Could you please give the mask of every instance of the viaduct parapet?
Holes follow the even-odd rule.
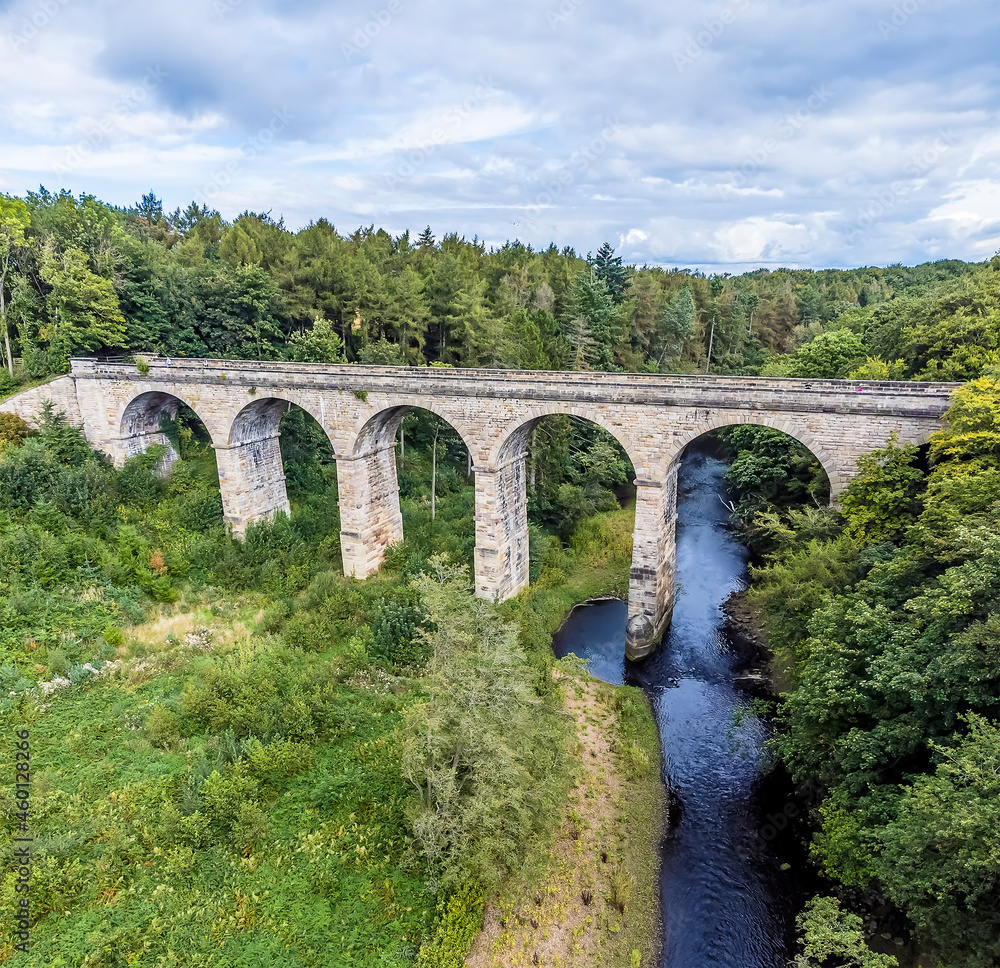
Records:
[[[279,417],[291,403],[310,413],[329,437],[337,463],[344,573],[365,579],[379,568],[387,547],[403,538],[394,452],[399,426],[408,408],[421,407],[447,420],[469,447],[475,479],[475,578],[477,595],[491,599],[509,599],[528,584],[528,535],[525,460],[534,426],[548,414],[570,414],[599,424],[619,441],[634,466],[637,492],[629,598],[628,655],[636,659],[652,652],[670,619],[674,592],[676,496],[678,463],[687,444],[709,431],[733,424],[758,424],[786,432],[809,448],[827,471],[834,499],[850,483],[859,456],[885,445],[894,432],[902,443],[922,444],[938,429],[956,384],[814,380],[279,363],[152,358],[141,374],[135,364],[73,359],[71,376],[0,404],[30,420],[46,398],[82,424],[89,441],[119,464],[154,443],[170,445],[159,429],[162,415],[173,416],[182,401],[204,422],[216,451],[225,519],[235,533],[288,507],[279,441]]]

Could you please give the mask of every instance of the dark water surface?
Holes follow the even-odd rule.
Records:
[[[604,600],[575,609],[553,641],[558,656],[572,652],[590,659],[591,672],[607,682],[638,684],[650,694],[660,731],[665,779],[676,798],[662,852],[661,897],[664,928],[663,968],[784,968],[792,954],[793,922],[802,891],[790,872],[799,866],[775,852],[789,846],[775,841],[772,819],[788,803],[786,790],[773,791],[761,778],[762,746],[769,733],[768,724],[749,712],[750,698],[733,685],[742,665],[723,629],[722,603],[731,592],[746,587],[746,550],[730,531],[727,511],[719,499],[727,466],[708,444],[689,448],[682,463],[678,493],[677,592],[671,627],[658,653],[640,664],[624,660],[626,603]]]

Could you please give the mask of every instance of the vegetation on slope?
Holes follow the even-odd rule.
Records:
[[[32,753],[32,950],[24,964],[327,964],[332,950],[343,965],[444,964],[445,953],[460,957],[477,927],[483,899],[547,837],[571,777],[565,722],[548,639],[556,606],[537,609],[527,600],[494,607],[472,597],[464,564],[472,548],[472,503],[464,456],[440,440],[434,518],[430,518],[428,421],[411,421],[407,456],[400,461],[406,541],[393,549],[381,574],[363,583],[341,576],[334,471],[326,454],[309,445],[317,429],[293,411],[281,437],[295,512],[249,529],[242,543],[224,530],[212,452],[184,420],[171,430],[182,456],[164,481],[153,475],[160,454],[155,449],[115,470],[57,415],[47,414],[37,434],[17,419],[4,419],[0,472],[0,591],[4,736],[28,728]],[[596,591],[627,573],[631,513],[616,512],[586,526],[568,547],[534,525],[533,570],[549,575],[537,592],[544,596],[578,570]],[[7,868],[0,903],[13,905],[16,875]],[[9,852],[16,808],[8,802],[5,829]],[[590,547],[601,528],[618,543]],[[8,924],[2,956],[15,952]]]
[[[773,644],[789,666],[794,684],[781,706],[774,749],[801,787],[811,790],[820,827],[813,852],[827,874],[847,888],[876,890],[907,915],[917,936],[928,941],[947,963],[983,967],[1000,964],[1000,857],[995,850],[1000,823],[996,779],[1000,765],[1000,658],[998,647],[1000,584],[1000,380],[984,376],[957,392],[944,429],[933,438],[925,461],[915,447],[892,445],[862,461],[861,470],[840,503],[840,511],[796,511],[757,519],[758,541],[770,543],[771,553],[754,573],[755,597],[766,617]]]
[[[825,509],[826,481],[811,454],[772,431],[748,427],[729,432],[735,511],[760,559],[756,592],[792,681],[774,748],[815,802],[817,860],[841,885],[841,907],[821,900],[809,907],[806,960],[864,958],[850,906],[861,889],[892,901],[948,963],[992,966],[997,955],[996,766],[996,497],[1000,483],[996,378],[1000,361],[1000,261],[813,272],[763,270],[736,278],[622,265],[608,244],[584,260],[568,249],[537,252],[516,242],[489,251],[477,240],[362,229],[344,236],[323,220],[293,234],[268,216],[246,213],[231,224],[202,207],[166,213],[152,194],[127,211],[43,189],[23,200],[0,197],[0,395],[64,369],[71,354],[124,351],[269,359],[749,374],[776,377],[970,380],[929,453],[894,447],[865,460],[837,515]],[[624,587],[626,570],[596,549],[625,547],[631,525],[611,511],[632,470],[601,431],[552,417],[535,432],[529,461],[532,590],[497,611],[478,613],[449,569],[471,557],[473,508],[465,450],[451,431],[425,416],[408,416],[399,467],[407,536],[378,578],[360,584],[342,579],[333,458],[319,428],[293,409],[281,430],[293,514],[233,541],[222,526],[213,455],[187,413],[171,431],[182,456],[165,482],[154,477],[155,451],[115,470],[51,413],[35,435],[15,419],[0,417],[0,709],[9,722],[36,722],[44,749],[69,736],[39,773],[40,858],[61,876],[99,865],[73,909],[48,894],[38,925],[61,923],[82,953],[100,901],[120,916],[121,944],[86,949],[94,964],[115,964],[149,918],[179,917],[167,951],[183,951],[184,914],[229,883],[238,897],[238,872],[284,855],[316,818],[370,838],[350,844],[360,879],[350,900],[332,900],[357,964],[372,956],[350,926],[369,919],[365,903],[393,912],[391,959],[415,959],[418,944],[469,936],[498,855],[486,841],[440,841],[420,809],[463,808],[486,749],[460,737],[495,730],[507,707],[443,716],[439,699],[453,684],[435,650],[486,650],[512,674],[506,701],[539,703],[537,742],[551,742],[546,711],[556,707],[547,635],[576,596]],[[264,923],[252,897],[218,919],[226,944],[247,945]],[[128,631],[159,612],[197,616],[167,639]],[[468,617],[430,620],[433,574]],[[269,774],[258,756],[290,743],[305,765]],[[517,808],[521,829],[495,834],[522,846],[542,834],[534,812]],[[444,884],[440,907],[392,901],[425,883]],[[324,934],[301,938],[267,923],[305,965]],[[199,851],[196,867],[168,875],[154,839],[166,851]],[[388,769],[404,752],[431,774],[416,785]],[[538,763],[513,756],[503,768],[531,784]],[[371,788],[346,765],[372,757]],[[366,805],[379,802],[395,810],[378,821]],[[437,436],[440,463],[432,476],[429,442]],[[92,793],[115,793],[95,814]],[[388,847],[380,868],[368,841]],[[307,793],[332,778],[331,793]],[[455,873],[478,869],[475,885]]]

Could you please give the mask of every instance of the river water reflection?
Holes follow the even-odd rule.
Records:
[[[558,656],[573,652],[590,660],[590,670],[604,681],[642,686],[651,698],[660,731],[664,778],[676,798],[662,851],[661,898],[664,928],[663,968],[777,968],[788,964],[799,892],[787,865],[761,833],[770,830],[761,779],[762,749],[769,726],[749,711],[750,698],[733,685],[741,664],[724,632],[721,605],[730,593],[746,586],[746,550],[733,536],[722,501],[726,466],[708,442],[690,447],[682,463],[678,492],[677,593],[671,627],[658,653],[637,665],[624,660],[625,603],[604,600],[576,608],[552,642]]]

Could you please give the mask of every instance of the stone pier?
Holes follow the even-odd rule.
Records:
[[[224,518],[235,534],[243,535],[249,523],[272,519],[280,510],[288,515],[290,509],[286,489],[278,434],[270,436],[229,445],[213,445],[216,453]]]
[[[390,545],[403,539],[403,529],[399,498],[394,447],[390,445],[355,457],[338,458],[337,465],[342,555],[344,574],[364,579],[378,570]]]
[[[654,651],[668,626],[672,615],[676,551],[675,533],[678,460],[670,469],[665,480],[661,482],[637,479],[632,563],[630,574],[628,619],[626,630],[626,656],[633,660],[644,658]]]
[[[475,468],[476,528],[475,563],[476,593],[481,597],[502,600],[512,597],[529,584],[529,560],[525,453],[521,452],[510,457],[497,469]]]

